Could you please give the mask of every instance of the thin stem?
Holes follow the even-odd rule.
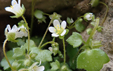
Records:
[[[92,38],[95,33],[96,30],[99,24],[99,18],[97,18],[95,23],[96,23],[94,28],[91,33],[86,43],[89,43],[91,38]]]
[[[30,28],[31,28],[30,32],[32,35],[33,26],[34,18],[33,14],[34,16],[34,12],[35,0],[32,0],[32,6],[31,11],[32,9],[31,14],[31,24]]]
[[[3,52],[6,59],[12,71],[14,71],[9,61],[5,51],[5,46],[8,40],[7,39],[4,41],[3,48]]]
[[[104,18],[101,24],[100,25],[102,26],[107,16],[107,14],[109,9],[107,5],[105,3],[101,2],[100,3],[102,4],[107,8]]]
[[[42,43],[43,42],[46,35],[48,31],[48,29],[50,26],[53,20],[51,18],[51,20],[46,30],[45,34],[44,34],[42,39],[38,47],[40,47]]]
[[[54,41],[50,41],[45,43],[40,47],[39,46],[40,49],[46,45],[49,44],[54,43]]]
[[[53,37],[53,41],[55,41],[55,37]]]
[[[66,54],[65,43],[64,38],[61,40],[63,41],[63,45],[64,55],[64,65],[66,62]]]
[[[26,25],[26,26],[28,33],[28,50],[27,54],[29,54],[29,50],[30,44],[30,34],[28,24],[24,16],[22,16],[23,19]]]

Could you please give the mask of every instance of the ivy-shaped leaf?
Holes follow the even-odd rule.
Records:
[[[75,69],[76,67],[76,61],[77,57],[78,53],[77,55],[78,51],[78,48],[74,48],[70,45],[68,45],[66,46],[67,50],[66,48],[67,52],[67,54],[69,58],[69,62],[70,68]]]
[[[37,47],[36,46],[33,40],[30,40],[30,51],[33,47]],[[26,40],[26,43],[22,46],[20,47],[23,49],[27,49],[28,47],[28,40]]]
[[[53,53],[48,50],[40,50],[42,51],[38,52],[38,55],[34,58],[38,61],[42,60],[41,61],[41,62],[52,61],[52,57],[51,54]]]
[[[77,32],[73,32],[73,33],[66,41],[75,48],[80,46],[81,45],[83,40],[81,35],[78,33]]]
[[[105,52],[100,49],[91,49],[93,50],[88,50],[84,51],[81,53],[80,54],[77,59],[77,68],[82,69],[84,69],[88,71],[100,71],[100,69],[104,66],[102,65],[108,62],[109,62],[110,59],[109,58]]]
[[[60,68],[60,64],[58,60],[57,60],[54,62],[50,63],[50,64],[52,68],[50,69],[55,71],[58,70]]]
[[[6,58],[4,57],[1,62],[1,66],[2,66],[4,70],[6,70],[10,67],[7,61],[6,62]],[[13,56],[12,58],[13,54],[13,51],[11,50],[6,53],[6,54],[10,63],[12,64],[14,60]]]
[[[15,48],[13,48],[14,55],[12,56],[15,58],[19,57],[25,54],[25,50],[19,47]]]
[[[82,18],[78,18],[75,22],[75,28],[78,32],[82,32],[85,28],[85,27],[82,23]]]

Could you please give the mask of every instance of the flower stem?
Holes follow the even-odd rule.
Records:
[[[28,50],[27,54],[29,54],[29,50],[30,44],[30,34],[28,24],[24,16],[22,16],[23,19],[26,25],[26,27],[28,31]]]
[[[61,40],[63,41],[63,45],[64,55],[64,65],[66,61],[66,55],[65,44],[64,38]]]
[[[9,61],[5,51],[5,47],[6,43],[8,40],[7,38],[4,42],[3,47],[3,52],[6,59],[12,71],[14,71]]]
[[[31,11],[31,24],[30,29],[31,27],[30,34],[32,34],[33,26],[34,18],[33,14],[34,16],[34,12],[35,0],[32,0],[32,4]]]
[[[107,16],[108,11],[109,9],[107,5],[103,2],[99,2],[102,4],[107,8],[104,18],[101,24],[100,25],[102,26]]]
[[[46,45],[49,44],[54,43],[54,41],[50,41],[43,44],[43,45],[39,47],[40,49]]]
[[[90,40],[91,38],[92,40],[93,35],[94,35],[97,28],[99,24],[99,18],[97,18],[95,23],[96,23],[94,28],[91,33],[86,43],[87,44],[89,44]]]
[[[48,30],[48,29],[50,26],[53,20],[51,18],[51,20],[46,30],[45,34],[44,34],[42,39],[38,47],[40,47],[42,43],[43,42]]]

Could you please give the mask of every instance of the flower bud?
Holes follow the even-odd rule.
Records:
[[[92,31],[92,28],[88,28],[86,31],[89,36]]]
[[[52,19],[55,20],[55,19],[60,20],[61,16],[62,15],[60,15],[55,12],[53,14],[49,16],[51,20]]]
[[[91,0],[90,4],[91,4],[92,7],[96,7],[99,3],[99,0]]]
[[[20,66],[22,64],[20,64],[16,61],[15,60],[12,64],[12,68],[15,70],[17,70]]]
[[[94,17],[93,13],[86,13],[84,16],[84,20],[87,21],[93,20],[94,18]]]
[[[53,50],[54,57],[57,53],[58,53],[59,49],[58,47],[54,47]]]
[[[30,59],[26,59],[24,62],[25,67],[26,66],[30,66],[31,64],[31,60]]]
[[[61,71],[68,71],[68,67],[65,65],[64,64],[61,68]]]

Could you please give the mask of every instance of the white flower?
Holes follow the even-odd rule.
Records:
[[[11,39],[22,38],[23,36],[27,37],[27,31],[25,32],[21,31],[20,28],[18,28],[15,24],[12,28],[11,30],[11,28],[9,24],[8,24],[6,28],[5,29],[5,34],[8,39]],[[24,28],[25,28],[25,27],[24,26]],[[13,35],[13,36],[12,37],[12,35]]]
[[[87,13],[84,15],[84,19],[89,20],[89,21],[92,20],[93,16],[93,13]]]
[[[38,62],[36,62],[34,63],[30,66],[29,71],[44,71],[45,68],[44,66],[40,66],[41,63],[39,64],[39,66],[37,66]],[[40,67],[39,66],[40,66]]]
[[[49,31],[51,32],[53,37],[64,36],[66,32],[65,27],[66,29],[66,21],[62,21],[61,26],[60,23],[58,20],[54,20],[53,23],[54,27],[49,27]]]
[[[23,14],[25,10],[24,6],[23,4],[21,8],[20,4],[20,0],[18,0],[18,4],[16,0],[12,0],[11,5],[10,7],[5,7],[5,9],[6,11],[11,12],[15,14],[15,16],[10,16],[13,18],[17,18],[23,15]]]

